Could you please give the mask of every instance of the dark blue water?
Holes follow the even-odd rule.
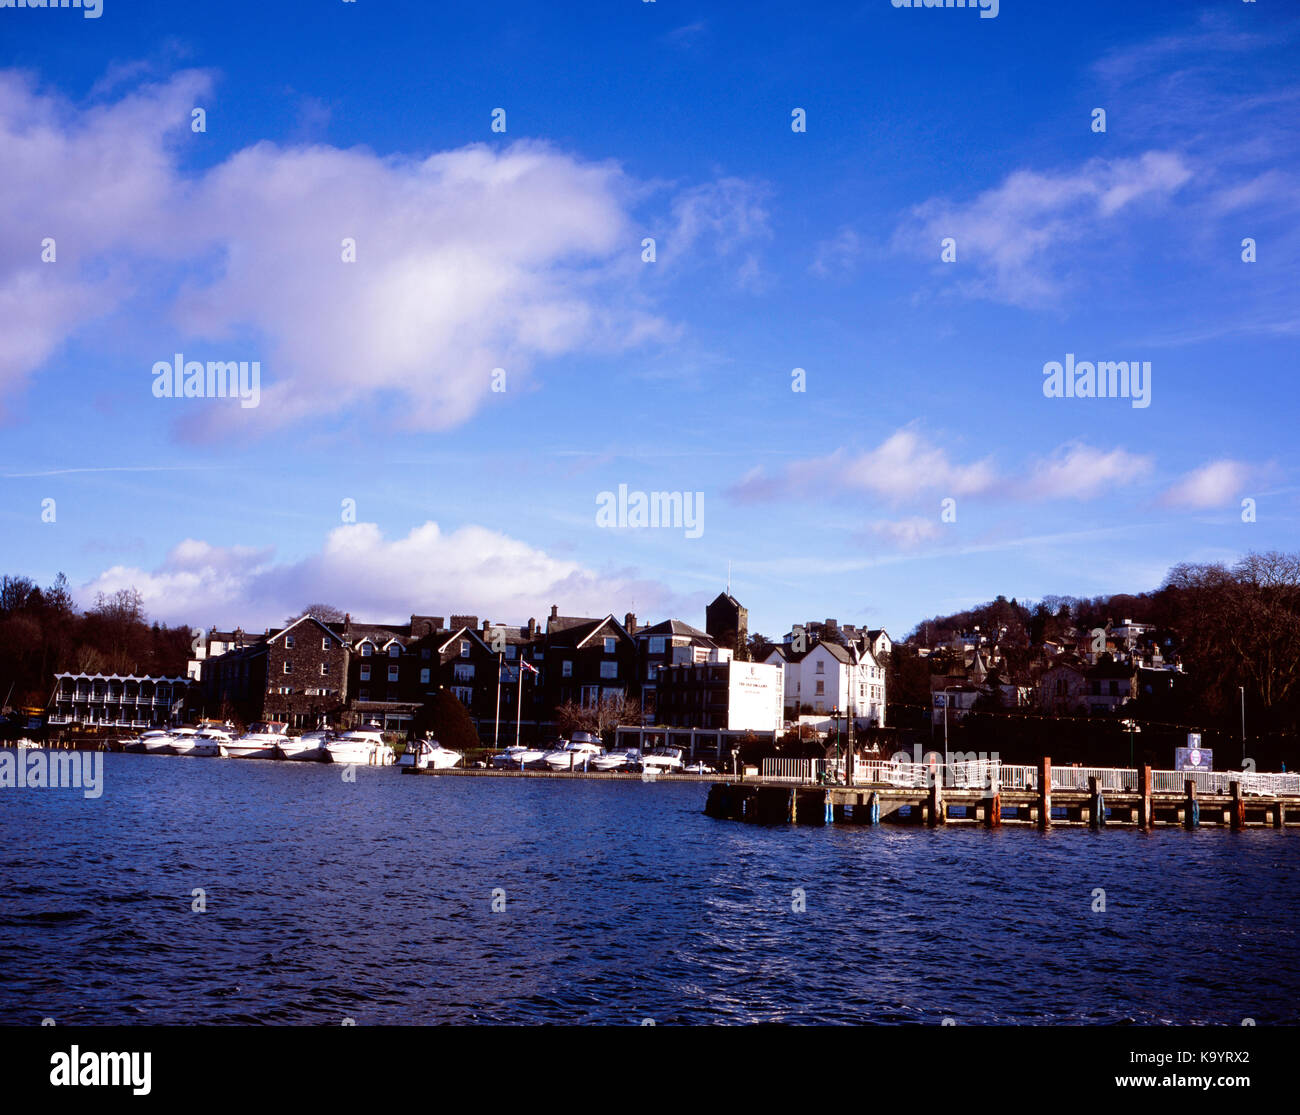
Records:
[[[78,791],[0,789],[0,1023],[124,1023],[576,1023],[909,1022],[1006,1023],[1297,1023],[1300,834],[1108,830],[765,828],[703,817],[707,784],[406,777],[392,769],[359,771],[353,784],[327,765],[109,755],[102,798],[87,801]],[[207,913],[191,912],[194,889],[205,890]],[[1097,887],[1105,889],[1106,912],[1092,912]],[[795,889],[804,891],[806,911],[792,911]],[[496,888],[504,891],[504,913],[491,909]]]

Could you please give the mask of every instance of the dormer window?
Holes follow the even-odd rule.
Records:
[[[388,651],[389,657],[395,658],[400,655],[400,646],[397,644],[391,644]]]
[[[374,648],[370,643],[367,642],[362,644],[361,651],[362,656],[368,657],[372,655]]]
[[[616,649],[616,638],[612,637],[606,637],[604,640],[604,653],[609,654],[614,654]]]

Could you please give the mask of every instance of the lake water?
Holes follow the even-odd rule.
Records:
[[[88,801],[76,790],[0,789],[0,1023],[93,1023],[610,1023],[992,1023],[1295,1023],[1300,1020],[1297,925],[1300,912],[1300,833],[1059,829],[763,828],[703,816],[707,784],[401,776],[395,769],[362,769],[347,783],[336,766],[109,754],[102,797]],[[1105,912],[1093,912],[1095,887],[1105,890]],[[203,890],[207,912],[193,912],[194,890]]]

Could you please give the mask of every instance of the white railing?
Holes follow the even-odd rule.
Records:
[[[1036,790],[1038,786],[1037,768],[1033,766],[1002,764],[999,773],[1000,788],[1007,790]]]
[[[1078,767],[1052,767],[1051,774],[1052,789],[1086,791],[1090,789],[1089,780],[1093,777],[1097,777],[1099,789],[1115,791],[1137,791],[1138,774],[1137,770],[1121,768]]]
[[[819,782],[825,772],[826,760],[782,758],[763,758],[760,770],[760,781]]]
[[[1232,782],[1241,782],[1242,793],[1267,796],[1300,794],[1300,774],[1198,771],[1186,770],[1182,771],[1153,771],[1153,792],[1185,794],[1185,785],[1188,780],[1195,782],[1198,793],[1231,794]]]

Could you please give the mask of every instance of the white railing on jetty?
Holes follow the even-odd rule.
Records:
[[[1090,789],[1090,778],[1096,777],[1099,788],[1103,791],[1138,791],[1138,772],[1133,769],[1072,766],[1068,767],[1053,766],[1051,772],[1052,789],[1086,791]]]
[[[882,785],[897,788],[927,789],[936,778],[943,786],[956,789],[983,789],[997,787],[1003,790],[1034,791],[1038,789],[1038,770],[1036,766],[1003,764],[996,759],[934,764],[869,760],[854,763],[854,784],[860,786]],[[1152,791],[1157,794],[1184,793],[1187,780],[1195,781],[1199,794],[1230,794],[1232,783],[1240,781],[1243,794],[1264,796],[1300,795],[1300,773],[1272,773],[1152,770]],[[1075,766],[1053,766],[1051,776],[1052,790],[1087,792],[1094,776],[1103,792],[1137,793],[1140,789],[1140,774],[1136,769]],[[844,784],[846,761],[782,758],[764,758],[761,765],[760,781],[820,784],[830,781]]]

